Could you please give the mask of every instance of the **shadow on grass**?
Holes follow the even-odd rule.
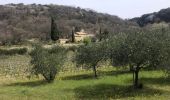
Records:
[[[141,78],[140,81],[146,84],[150,84],[163,85],[170,85],[170,78],[158,77],[160,78]]]
[[[26,82],[21,82],[13,83],[5,85],[6,86],[21,86],[34,87],[44,85],[49,84],[49,83],[43,80],[38,80],[40,81],[36,81]]]
[[[87,86],[79,87],[75,89],[75,94],[76,98],[81,99],[86,99],[84,98],[89,99],[112,99],[110,98],[115,99],[126,98],[138,96],[145,96],[145,97],[147,96],[160,95],[164,92],[165,92],[167,91],[163,91],[149,88],[150,87],[144,87],[144,88],[140,90],[136,90],[133,88],[129,86],[124,86],[108,84],[98,84],[100,85],[91,86]]]
[[[130,73],[132,72],[128,71],[124,70],[126,71],[98,71],[99,73],[99,75],[103,75],[116,76]]]
[[[79,80],[90,79],[94,79],[94,75],[92,74],[83,74],[79,75],[67,76],[60,78],[63,80]]]
[[[79,80],[90,79],[94,79],[94,74],[92,73],[90,74],[83,74],[79,75],[67,76],[60,78],[63,80]],[[99,77],[102,76],[106,75],[110,76],[111,75],[115,76],[129,73],[131,72],[127,71],[98,71],[98,73],[97,73]]]

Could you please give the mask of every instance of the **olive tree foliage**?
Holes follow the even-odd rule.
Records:
[[[169,50],[168,46],[170,46],[170,37],[168,33],[169,32],[154,31],[150,32],[152,31],[140,31],[140,32],[122,33],[116,35],[109,40],[109,44],[110,44],[108,53],[111,59],[114,66],[130,66],[133,72],[134,76],[134,87],[137,88],[139,87],[138,76],[140,70],[145,67],[157,67],[163,63],[168,57],[168,50]]]
[[[104,48],[105,50],[105,45],[102,43],[89,43],[91,44],[84,45],[79,47],[77,51],[76,57],[76,61],[78,65],[83,65],[83,67],[88,68],[93,68],[94,73],[94,77],[97,78],[97,72],[96,68],[98,63],[102,60],[104,60],[106,56],[105,53],[106,55]]]
[[[33,68],[32,69],[33,73],[37,75],[40,74],[44,77],[47,82],[52,82],[54,80],[57,73],[59,71],[63,64],[66,57],[65,54],[66,52],[64,48],[58,46],[54,47],[51,49],[46,49],[39,45],[37,46],[35,46],[33,51],[30,54],[32,58],[31,60],[31,64],[33,64]]]
[[[163,69],[166,69],[163,71],[166,71],[169,78],[170,74],[170,36],[166,38],[168,38],[169,39],[165,39],[166,43],[164,43],[165,48],[164,49],[163,54],[167,56],[164,56],[167,58],[163,61],[162,61],[161,65],[162,63]],[[170,35],[170,31],[168,28],[168,31],[164,30],[163,31],[167,33],[169,35]]]

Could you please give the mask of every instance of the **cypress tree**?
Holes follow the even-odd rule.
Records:
[[[51,17],[51,40],[56,41],[59,39],[60,32],[59,31],[53,17]]]
[[[74,29],[73,31],[72,29],[72,43],[76,42],[75,41]]]
[[[102,39],[102,31],[100,26],[99,35],[99,41],[103,40]]]

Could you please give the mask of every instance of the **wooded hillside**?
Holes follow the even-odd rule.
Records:
[[[95,11],[88,9],[82,9],[78,7],[73,7],[54,5],[38,5],[34,4],[26,5],[22,4],[16,4],[0,5],[0,38],[1,44],[12,43],[14,44],[23,40],[33,38],[38,38],[43,40],[47,40],[50,38],[49,33],[50,35],[51,16],[55,17],[55,21],[57,24],[58,29],[62,32],[61,38],[67,38],[69,37],[73,27],[78,27],[79,29],[83,29],[89,33],[96,34],[99,32],[101,26],[102,30],[106,30],[105,29],[109,30],[109,32],[114,33],[128,29],[128,27],[132,27],[137,25],[131,22],[127,21],[126,21],[116,16],[111,15],[107,14],[99,13]]]

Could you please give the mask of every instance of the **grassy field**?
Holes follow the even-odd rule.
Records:
[[[15,55],[11,56],[1,56],[0,59],[0,100],[109,100],[116,99],[125,100],[129,99],[130,100],[170,100],[170,79],[165,77],[165,73],[162,71],[140,71],[140,82],[144,83],[144,88],[141,90],[134,90],[131,85],[132,85],[132,74],[127,71],[119,70],[112,67],[98,68],[99,79],[93,79],[93,72],[90,70],[81,70],[74,68],[74,64],[66,63],[66,68],[72,70],[64,70],[57,75],[56,80],[52,83],[46,83],[41,77],[37,78],[34,77],[30,79],[26,76],[30,73],[26,73],[31,69],[30,61],[30,57],[27,55]]]
[[[170,98],[170,80],[165,78],[164,76],[164,72],[160,71],[142,71],[140,74],[140,82],[144,83],[144,88],[141,90],[135,90],[131,87],[132,81],[132,77],[131,73],[119,71],[115,71],[115,69],[111,70],[111,68],[109,68],[107,72],[106,68],[105,71],[101,70],[99,72],[100,77],[98,79],[94,79],[91,71],[83,72],[71,73],[60,73],[54,83],[49,84],[45,82],[40,79],[30,79],[32,80],[25,79],[1,78],[0,81],[0,100],[83,100],[81,99],[88,100],[103,100],[114,99],[127,100],[127,99],[131,100],[135,99],[136,100],[169,100]]]

